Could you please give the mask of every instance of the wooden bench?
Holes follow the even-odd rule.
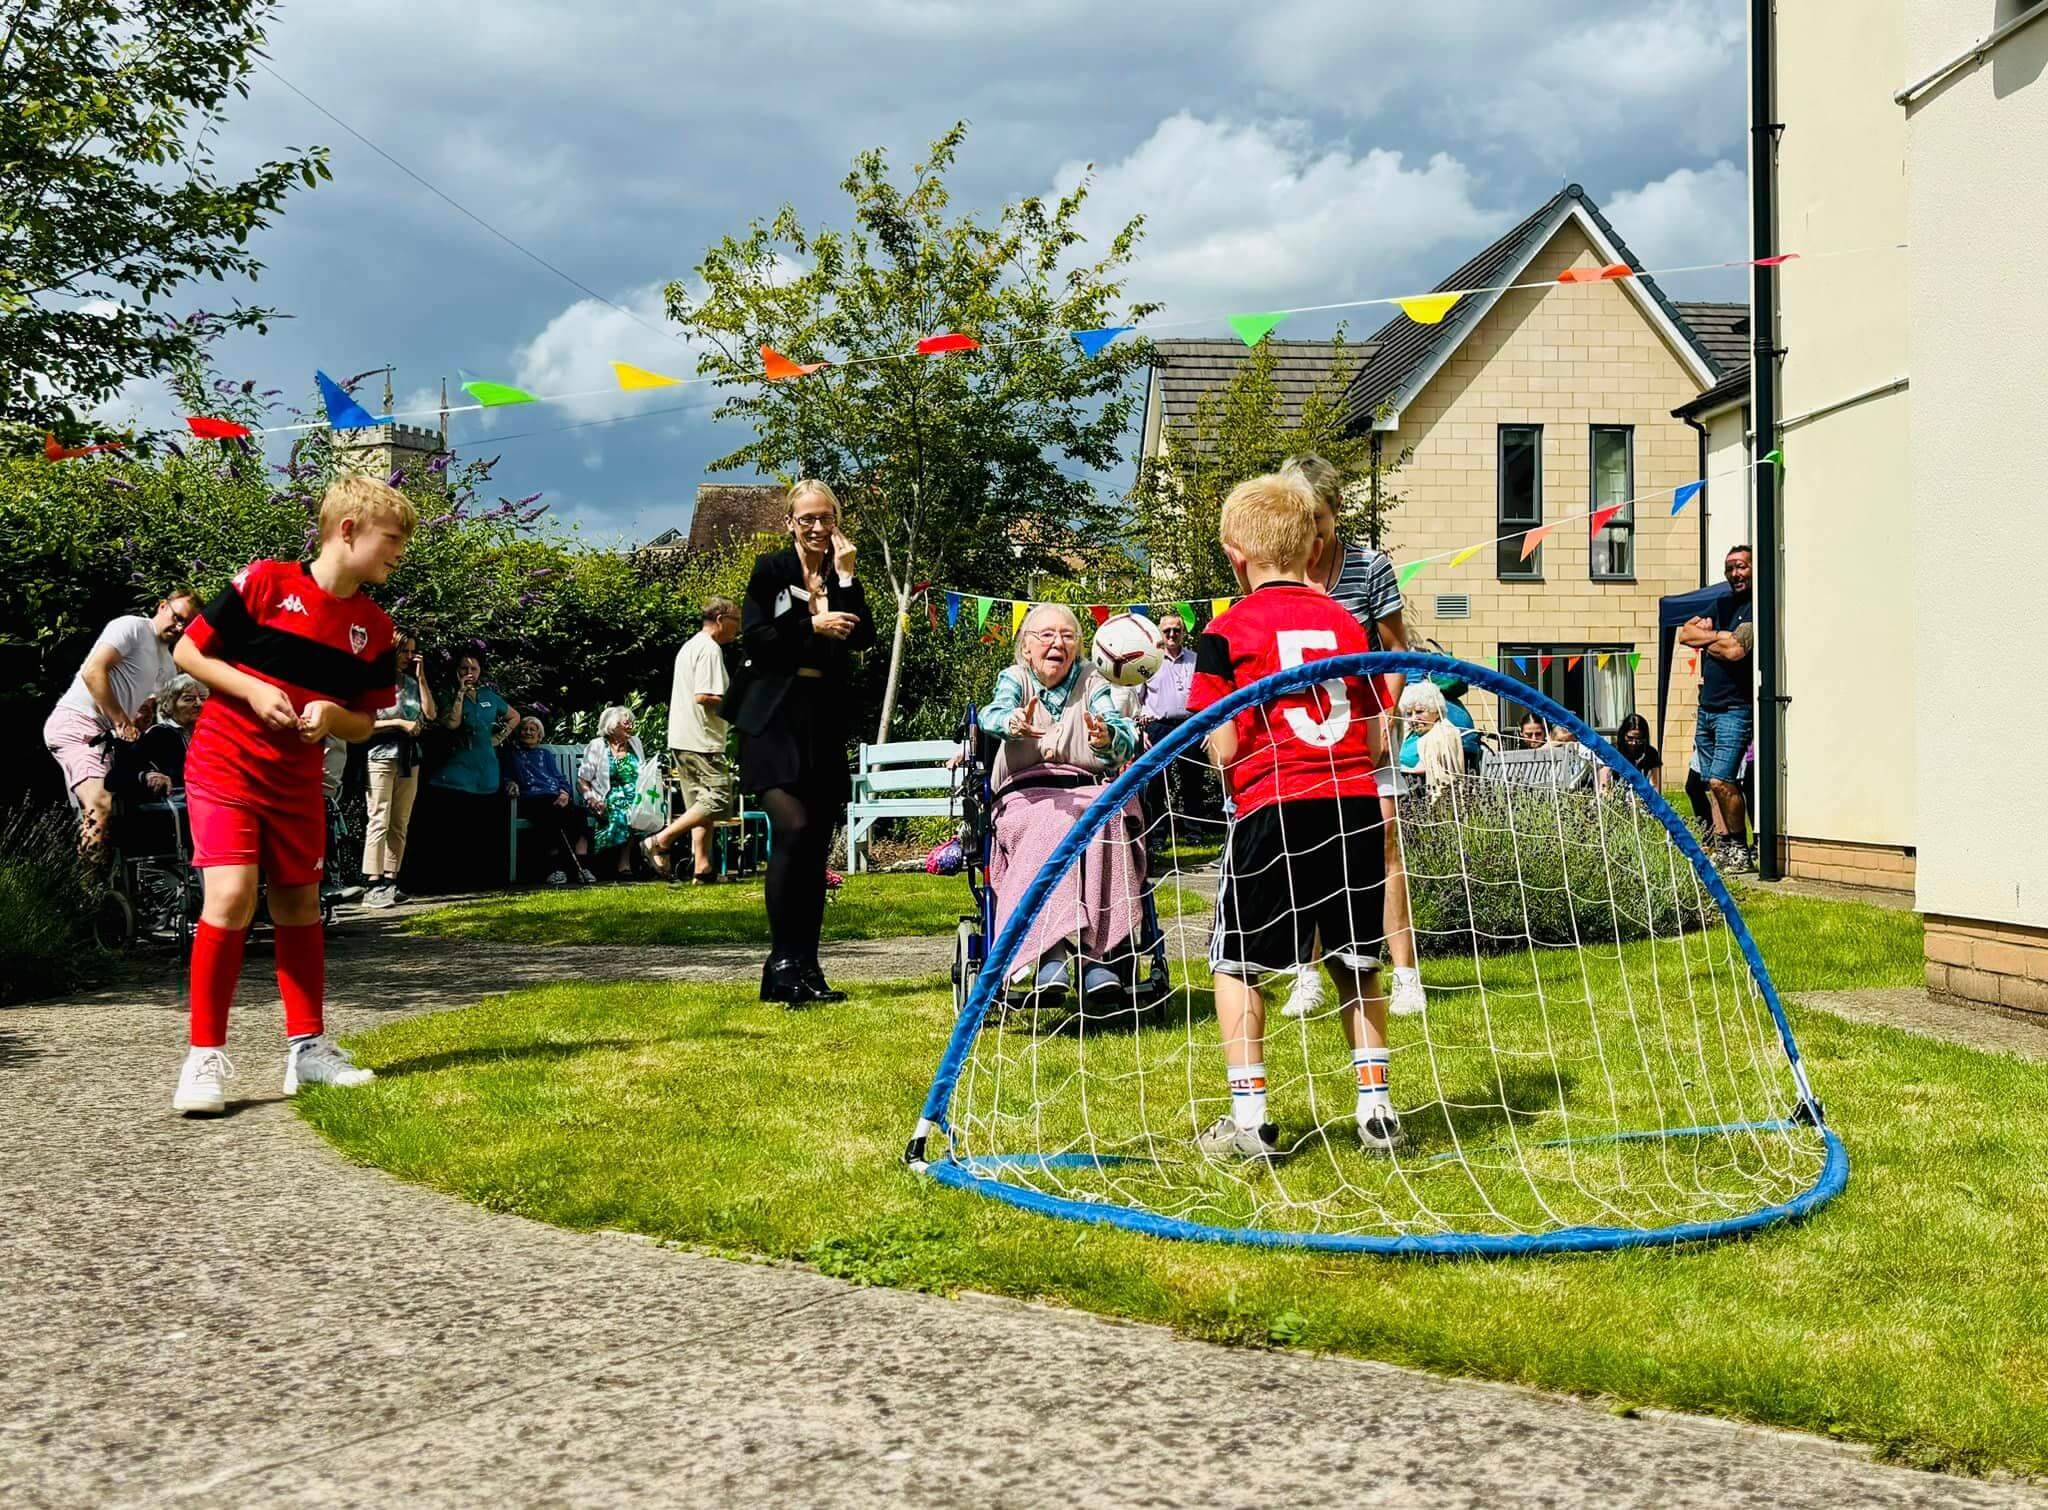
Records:
[[[865,845],[875,823],[887,818],[951,816],[957,812],[958,770],[949,764],[960,753],[957,741],[925,740],[859,746],[848,815],[847,869],[855,874],[865,868]]]

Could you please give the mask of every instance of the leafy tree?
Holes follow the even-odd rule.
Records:
[[[1348,429],[1342,401],[1355,364],[1340,330],[1327,371],[1307,396],[1298,421],[1286,420],[1275,375],[1277,352],[1262,339],[1227,384],[1205,393],[1187,419],[1168,426],[1157,455],[1142,461],[1130,498],[1154,575],[1153,593],[1200,599],[1239,591],[1217,538],[1222,506],[1231,488],[1246,478],[1275,470],[1291,455],[1318,454],[1336,466],[1348,480],[1338,528],[1345,539],[1363,536],[1379,546],[1400,496],[1390,481],[1408,459],[1407,450],[1389,458],[1375,449],[1372,436]]]
[[[918,583],[987,584],[998,592],[1040,573],[1059,577],[1117,535],[1120,517],[1089,478],[1116,465],[1140,395],[1132,379],[1150,360],[1143,342],[1118,342],[1090,359],[1065,332],[1137,322],[1158,306],[1123,302],[1123,276],[1142,229],[1133,218],[1089,261],[1078,224],[1088,184],[1052,202],[1034,197],[1006,205],[993,218],[952,212],[945,181],[967,132],[963,122],[942,136],[899,188],[881,150],[860,153],[842,184],[853,214],[849,228],[809,230],[790,207],[711,248],[697,269],[702,294],[680,281],[667,287],[668,314],[708,345],[697,369],[731,391],[716,413],[749,423],[755,438],[711,465],[826,480],[840,496],[867,572],[879,566],[889,588],[895,622],[876,737],[887,739],[902,678],[908,618]],[[958,331],[974,337],[980,352],[900,361],[926,335]],[[800,362],[833,362],[817,375],[763,384],[762,345]]]
[[[107,399],[129,378],[163,372],[197,356],[205,333],[159,314],[161,302],[193,280],[255,277],[261,266],[247,247],[250,235],[270,221],[292,189],[330,176],[323,147],[267,163],[239,182],[217,177],[213,147],[230,94],[245,96],[274,0],[19,0],[0,21],[0,424],[76,435],[90,407]],[[273,311],[237,306],[218,322],[262,329]]]

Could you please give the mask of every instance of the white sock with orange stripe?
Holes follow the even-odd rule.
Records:
[[[1392,1110],[1389,1086],[1390,1054],[1388,1048],[1355,1048],[1352,1061],[1357,1083],[1356,1116],[1362,1120],[1374,1109]]]
[[[1228,1069],[1232,1120],[1243,1131],[1257,1133],[1267,1119],[1266,1068],[1262,1062]]]

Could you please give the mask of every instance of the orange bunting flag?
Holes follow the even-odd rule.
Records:
[[[823,362],[811,363],[797,363],[770,346],[764,345],[759,348],[765,380],[772,382],[812,374],[829,364]]]
[[[980,343],[968,335],[952,332],[928,337],[920,340],[914,349],[918,355],[935,355],[961,351],[980,350]]]
[[[1699,666],[1699,656],[1695,654],[1690,657],[1689,671],[1697,673]]]
[[[1590,283],[1634,276],[1634,270],[1626,263],[1613,263],[1597,269],[1569,268],[1559,274],[1557,281],[1564,284]]]
[[[1569,671],[1575,669],[1583,659],[1583,655],[1573,655],[1567,662],[1566,670]]]
[[[1524,534],[1519,559],[1526,560],[1533,554],[1553,526],[1545,525],[1530,530]]]
[[[1597,511],[1591,516],[1589,532],[1595,536],[1615,517],[1622,511],[1623,505],[1610,505]]]
[[[122,448],[123,442],[114,441],[78,447],[67,447],[58,442],[54,435],[46,432],[44,451],[46,461],[59,462],[98,453]]]

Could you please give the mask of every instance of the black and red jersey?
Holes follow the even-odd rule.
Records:
[[[393,626],[387,615],[362,592],[339,598],[321,588],[303,562],[260,560],[249,564],[185,630],[197,649],[284,689],[299,712],[312,702],[328,701],[364,714],[395,703],[397,673]],[[205,705],[187,756],[187,785],[220,798],[317,808],[322,798],[323,746],[302,740],[295,729],[276,730],[262,723],[245,700],[216,690]]]
[[[1374,678],[1356,675],[1325,681],[1236,714],[1237,753],[1224,773],[1237,816],[1280,802],[1378,794],[1368,730],[1384,706]],[[1330,596],[1308,585],[1282,581],[1263,584],[1210,622],[1198,640],[1188,709],[1196,713],[1241,688],[1282,670],[1332,656],[1367,652],[1371,647],[1356,619]]]

